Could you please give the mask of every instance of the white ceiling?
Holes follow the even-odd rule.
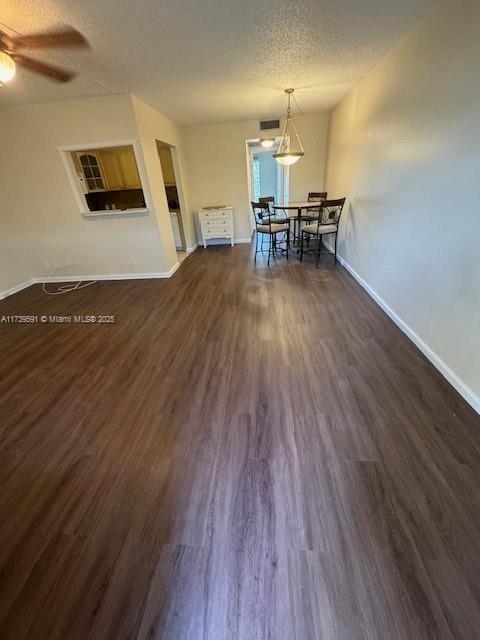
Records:
[[[21,33],[40,31],[67,23],[79,29],[91,43],[93,51],[37,56],[52,62],[64,61],[82,74],[68,85],[58,85],[21,70],[12,83],[0,91],[0,105],[31,103],[114,93],[134,93],[179,123],[219,122],[281,115],[286,105],[282,88],[297,87],[296,96],[304,113],[331,109],[348,91],[413,25],[425,12],[430,0],[1,0],[0,22]]]

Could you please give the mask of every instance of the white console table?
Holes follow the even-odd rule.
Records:
[[[224,207],[213,207],[203,208],[199,210],[199,218],[200,226],[204,248],[207,248],[207,240],[211,239],[226,238],[230,239],[231,246],[234,247],[234,234],[233,211],[233,206],[226,206]]]

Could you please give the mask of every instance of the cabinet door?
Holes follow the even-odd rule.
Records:
[[[125,187],[122,171],[116,150],[102,150],[100,153],[100,157],[103,175],[106,189],[121,189]]]
[[[125,186],[125,188],[141,188],[141,184],[138,171],[135,157],[133,149],[117,149],[117,156],[121,169]]]
[[[77,160],[83,173],[87,187],[89,192],[101,191],[105,190],[105,184],[103,176],[101,172],[101,166],[98,153],[94,152],[77,152]]]
[[[160,148],[158,151],[161,165],[164,182],[165,186],[170,186],[175,185],[176,182],[171,154],[171,150],[166,148]]]

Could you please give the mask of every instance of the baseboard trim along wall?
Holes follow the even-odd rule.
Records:
[[[36,279],[32,278],[31,279],[2,292],[0,292],[0,300],[8,297],[26,288],[27,288],[36,282]]]
[[[0,292],[0,300],[10,296],[34,284],[53,283],[60,283],[84,281],[97,281],[120,280],[151,279],[162,279],[169,278],[177,271],[180,266],[180,262],[178,262],[167,272],[130,273],[126,274],[106,274],[84,275],[56,276],[47,276],[31,278],[31,279],[6,291]]]
[[[178,261],[171,270],[167,272],[155,272],[139,273],[117,274],[85,275],[59,276],[54,276],[35,278],[33,279],[35,283],[74,282],[83,281],[128,280],[135,279],[158,279],[169,278],[176,272],[180,265]]]
[[[368,284],[353,268],[343,257],[337,254],[338,261],[352,276],[402,331],[420,350],[445,378],[476,412],[480,414],[480,398],[469,386],[465,384],[435,352],[411,329],[409,325],[392,310],[389,306]],[[334,251],[333,247],[323,240],[324,245],[332,254]]]
[[[71,282],[101,280],[118,280],[141,279],[169,278],[175,273],[180,266],[180,262],[178,262],[167,272],[132,273],[122,274],[105,274],[83,275],[61,276],[51,276],[35,277],[11,288],[0,292],[0,300],[8,297],[34,284],[61,282]],[[251,238],[240,238],[235,240],[235,244],[251,243]],[[189,248],[185,251],[189,254],[195,251],[199,246],[197,242]],[[227,242],[221,244],[229,244],[229,240]]]

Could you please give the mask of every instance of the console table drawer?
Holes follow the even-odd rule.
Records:
[[[216,222],[207,223],[204,225],[205,231],[213,232],[217,231],[232,230],[232,226],[231,222],[228,221],[224,222],[220,222],[214,221]]]
[[[217,221],[230,220],[231,218],[231,213],[225,211],[222,211],[218,212],[207,212],[203,214],[204,219],[207,221]]]

